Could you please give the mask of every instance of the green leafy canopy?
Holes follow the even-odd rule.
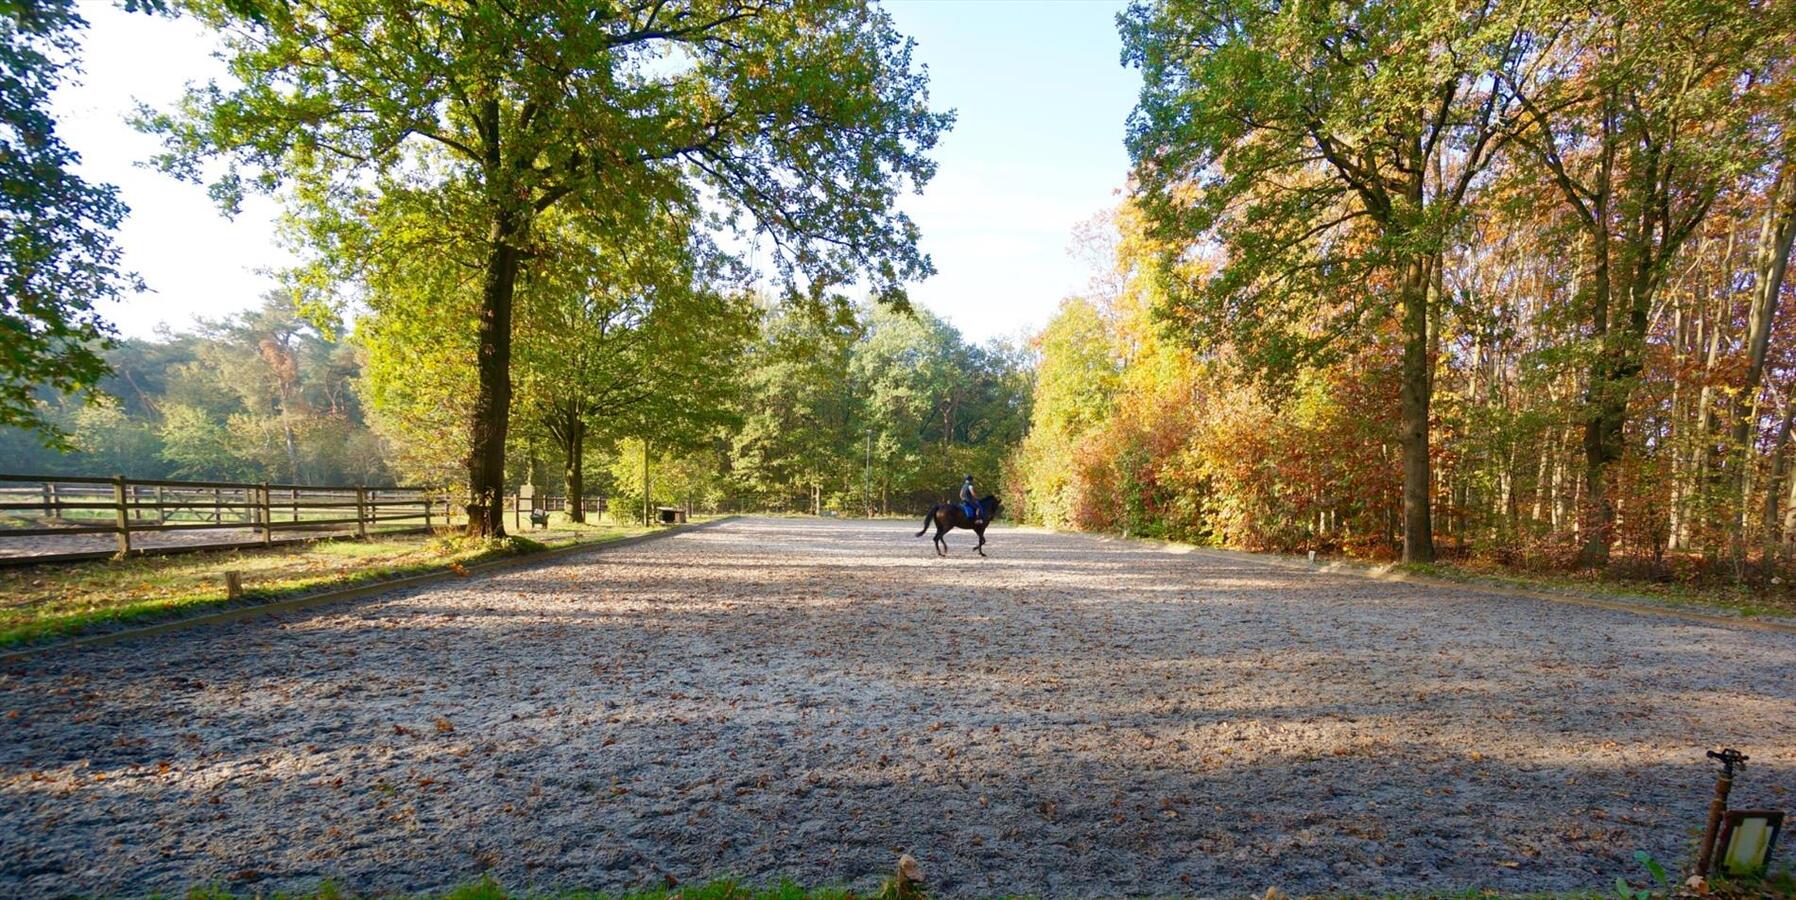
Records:
[[[120,252],[111,235],[128,212],[112,186],[91,184],[72,172],[80,156],[58,137],[47,103],[55,87],[76,70],[76,34],[87,25],[69,0],[0,0],[0,425],[35,429],[51,443],[66,445],[64,434],[46,419],[35,397],[40,388],[91,396],[95,383],[109,371],[101,354],[112,342],[112,330],[95,309],[96,303],[142,287],[136,278],[120,269]]]
[[[910,65],[910,45],[874,6],[837,0],[645,2],[416,3],[393,0],[309,0],[271,7],[262,21],[247,19],[217,0],[196,0],[185,7],[224,32],[235,87],[212,83],[195,90],[172,112],[141,111],[139,124],[167,139],[161,167],[195,181],[207,174],[206,159],[222,154],[229,163],[211,174],[210,190],[228,212],[247,188],[297,183],[295,199],[351,216],[397,178],[416,190],[448,186],[527,218],[557,205],[585,211],[655,204],[714,210],[716,222],[769,238],[781,273],[840,281],[868,274],[877,290],[891,290],[931,272],[911,222],[893,207],[897,191],[927,182],[935,167],[925,155],[952,118],[928,110],[925,75]]]

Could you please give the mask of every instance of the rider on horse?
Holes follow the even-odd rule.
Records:
[[[986,555],[982,549],[986,542],[986,529],[1001,507],[1001,502],[994,494],[981,499],[976,495],[972,475],[967,475],[961,487],[958,500],[953,503],[940,503],[932,506],[917,537],[922,537],[933,524],[936,530],[934,541],[938,555],[947,555],[947,546],[943,535],[956,528],[967,529],[976,532],[980,541],[974,549],[982,556]]]
[[[982,513],[974,487],[973,476],[967,473],[960,489],[959,500],[968,519],[978,522],[981,518]]]

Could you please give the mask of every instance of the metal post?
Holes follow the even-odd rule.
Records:
[[[118,555],[123,556],[130,552],[130,516],[126,490],[126,483],[123,476],[113,476]]]
[[[367,525],[367,495],[364,487],[359,484],[356,488],[357,512],[357,528],[359,538],[364,541],[368,538]]]
[[[1696,876],[1706,876],[1710,869],[1720,826],[1727,807],[1727,802],[1736,768],[1743,768],[1748,757],[1731,748],[1720,751],[1707,751],[1707,756],[1722,763],[1723,769],[1716,782],[1715,793],[1710,804],[1707,825],[1695,869]]]

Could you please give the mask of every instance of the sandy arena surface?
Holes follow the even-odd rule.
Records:
[[[0,896],[134,894],[214,882],[244,892],[312,887],[327,877],[355,891],[423,890],[464,883],[490,871],[506,886],[624,888],[723,876],[872,888],[902,850],[916,855],[934,889],[945,894],[1142,895],[1493,888],[1504,890],[1606,889],[1616,875],[1639,877],[1634,850],[1683,860],[1714,780],[1702,750],[1726,743],[1754,757],[1735,791],[1737,805],[1790,806],[1796,790],[1796,635],[1455,590],[1384,583],[1090,537],[995,529],[984,560],[961,531],[944,561],[906,524],[748,519],[655,542],[356,603],[38,658],[0,672]]]

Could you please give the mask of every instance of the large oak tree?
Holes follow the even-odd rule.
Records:
[[[478,384],[469,413],[468,466],[470,533],[502,533],[499,505],[511,390],[511,324],[519,273],[531,263],[533,227],[552,208],[574,216],[652,202],[709,209],[719,224],[757,233],[769,244],[778,274],[793,281],[867,279],[873,292],[888,296],[931,271],[911,222],[894,208],[897,193],[931,178],[934,166],[925,155],[951,120],[927,107],[926,78],[910,61],[910,46],[880,9],[853,0],[635,0],[593,3],[564,0],[301,0],[272,8],[261,22],[244,18],[215,0],[194,0],[187,8],[224,32],[233,84],[198,87],[172,112],[145,116],[144,125],[167,136],[166,169],[195,179],[210,175],[213,193],[229,208],[246,185],[272,189],[293,180],[300,202],[337,209],[348,227],[381,186],[402,181],[415,190],[443,189],[471,199],[468,228],[479,257]],[[204,170],[210,155],[229,160],[222,173]]]
[[[1404,338],[1400,405],[1403,478],[1403,560],[1417,563],[1433,560],[1430,438],[1432,327],[1443,299],[1438,288],[1444,247],[1481,173],[1515,127],[1515,105],[1507,81],[1489,76],[1522,67],[1535,49],[1510,3],[1420,0],[1290,3],[1267,0],[1139,0],[1121,18],[1126,61],[1142,68],[1144,83],[1127,135],[1141,207],[1154,237],[1168,242],[1169,315],[1200,345],[1234,347],[1256,370],[1284,373],[1394,322]],[[1205,241],[1226,247],[1226,262],[1194,283],[1179,284],[1180,262]]]

